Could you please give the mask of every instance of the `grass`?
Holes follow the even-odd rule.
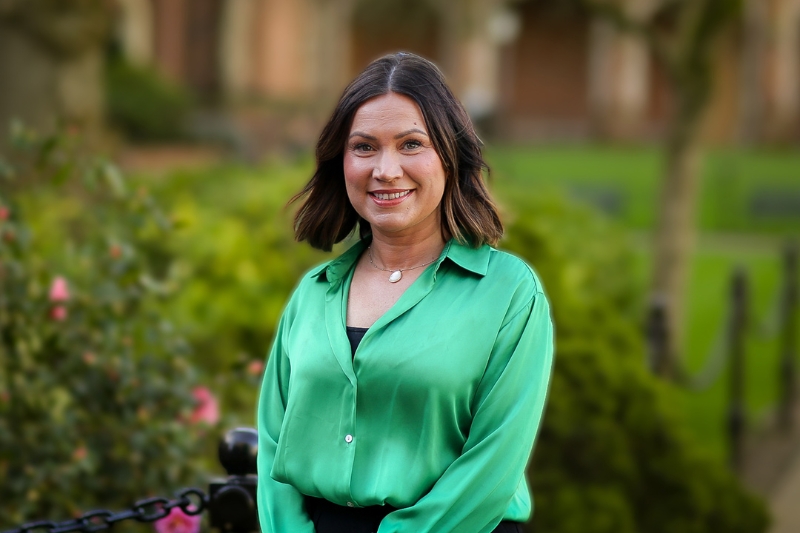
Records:
[[[512,189],[517,194],[536,194],[538,188],[562,188],[574,197],[592,204],[616,218],[629,228],[642,230],[653,227],[656,215],[655,208],[660,189],[662,161],[659,151],[654,148],[576,147],[541,148],[490,147],[486,154],[492,168],[493,187],[501,194]],[[796,234],[800,225],[800,152],[780,152],[717,150],[709,153],[702,167],[703,177],[698,209],[698,228],[702,231],[772,234]]]
[[[727,437],[727,418],[730,394],[729,365],[716,366],[713,362],[727,346],[725,340],[728,330],[733,270],[741,269],[748,275],[750,301],[746,335],[744,392],[749,425],[760,424],[778,400],[778,383],[780,363],[780,348],[777,338],[777,296],[782,284],[782,264],[777,240],[772,245],[741,238],[720,240],[712,235],[701,238],[692,261],[687,300],[688,305],[683,350],[687,371],[704,382],[697,390],[687,389],[680,394],[685,417],[695,437],[722,461],[728,456]],[[638,252],[640,273],[649,272],[651,257],[648,248],[644,247]]]
[[[776,332],[776,296],[782,281],[781,245],[786,237],[800,235],[800,154],[788,152],[739,151],[722,150],[709,153],[704,162],[697,222],[700,235],[692,261],[688,291],[683,354],[686,368],[694,374],[699,374],[719,350],[718,339],[726,329],[732,271],[740,267],[748,274],[750,283],[750,323],[747,335],[745,397],[750,424],[756,424],[774,406],[778,398],[779,350]],[[503,204],[511,207],[544,189],[562,189],[575,198],[593,204],[639,236],[637,274],[645,280],[651,268],[651,244],[647,236],[654,225],[659,192],[661,161],[659,152],[653,148],[560,147],[536,148],[492,147],[486,151],[493,175],[492,186]],[[713,374],[714,379],[701,390],[687,390],[679,395],[687,422],[696,438],[722,461],[727,457],[726,423],[730,379],[727,365],[720,365],[720,371]],[[763,207],[764,201],[775,203],[773,211]]]

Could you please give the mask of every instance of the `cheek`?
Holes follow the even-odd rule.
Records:
[[[429,186],[434,195],[440,198],[443,194],[445,189],[446,179],[445,173],[442,165],[438,158],[437,158],[428,162],[427,163],[422,171],[424,175],[429,176]]]
[[[353,171],[353,165],[352,158],[346,154],[345,154],[343,158],[343,167],[345,182],[349,184],[350,180],[352,179]]]
[[[360,161],[359,158],[349,157],[345,154],[343,161],[343,168],[346,194],[352,207],[361,215],[360,202],[363,202],[364,181],[362,177],[363,173],[363,165],[359,165]]]
[[[345,155],[343,161],[343,167],[346,185],[349,187],[359,185],[363,183],[363,181],[369,177],[369,170],[364,161],[356,157]]]

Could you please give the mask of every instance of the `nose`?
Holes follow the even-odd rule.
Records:
[[[377,159],[376,164],[373,170],[373,178],[383,182],[390,182],[403,176],[403,170],[399,158],[399,154],[389,150],[384,150]]]

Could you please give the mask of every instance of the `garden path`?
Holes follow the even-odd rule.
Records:
[[[781,428],[775,417],[775,413],[763,421],[760,427],[756,427],[745,442],[743,467],[740,473],[746,486],[764,498],[772,515],[772,525],[768,533],[800,533],[800,397],[794,406],[791,426]]]
[[[800,453],[797,453],[774,493],[769,499],[769,503],[773,518],[773,523],[770,533],[795,533],[800,532]]]

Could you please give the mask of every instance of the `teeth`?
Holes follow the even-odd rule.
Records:
[[[406,191],[398,193],[373,193],[377,198],[381,200],[389,200],[399,198],[408,195],[411,191]]]

